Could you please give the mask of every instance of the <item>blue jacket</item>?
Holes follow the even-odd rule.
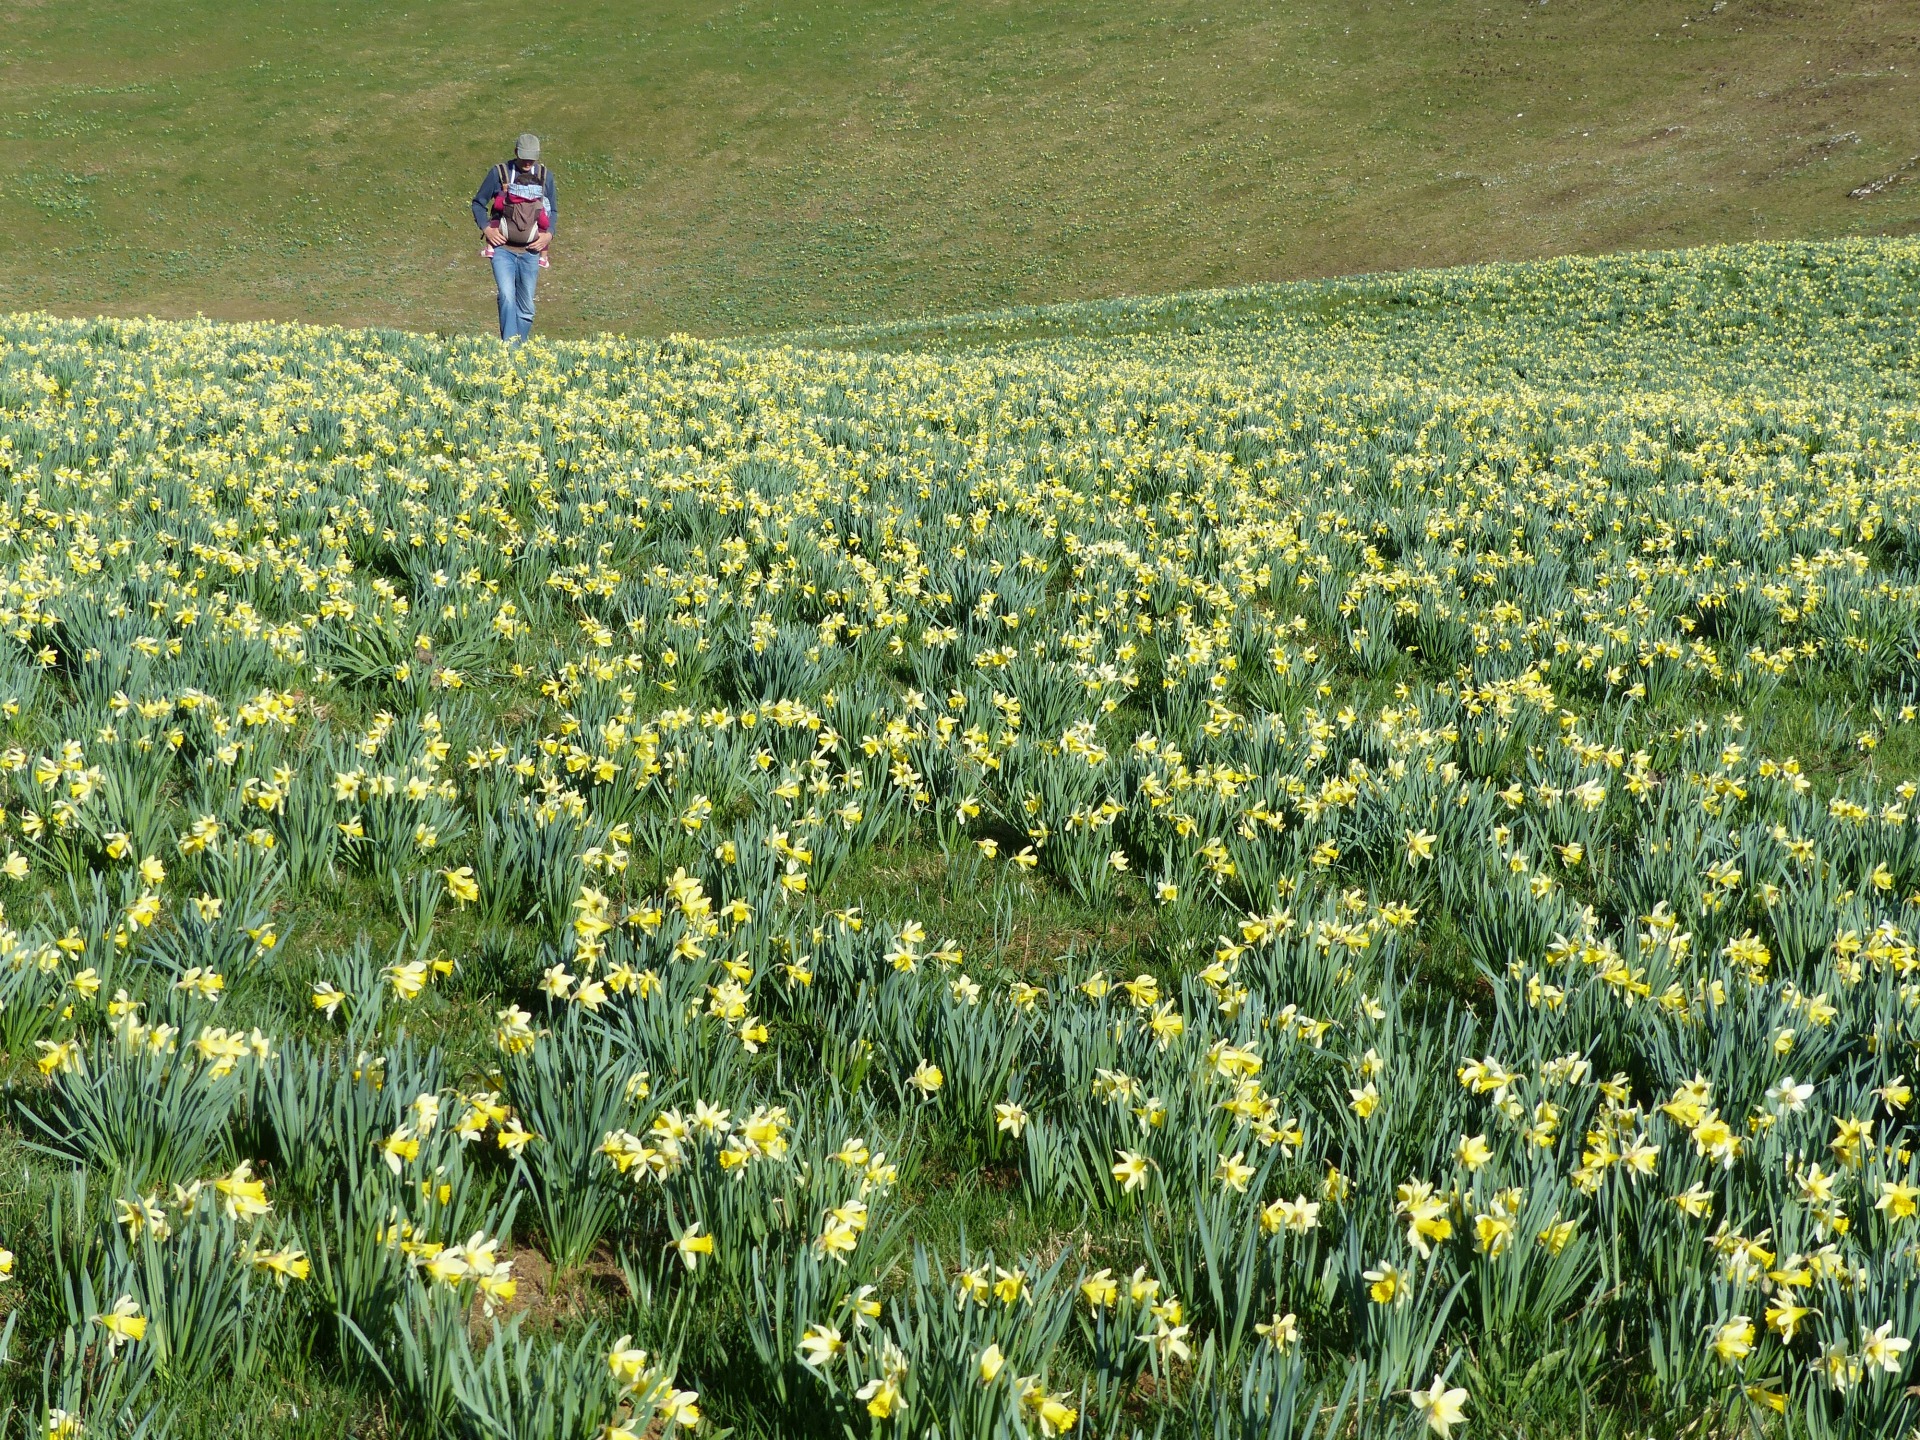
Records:
[[[491,221],[491,202],[500,192],[498,166],[489,168],[472,202],[472,213],[477,228],[484,230]],[[549,168],[546,176],[545,189],[547,208],[554,230],[557,230],[557,212],[556,189],[553,174]]]

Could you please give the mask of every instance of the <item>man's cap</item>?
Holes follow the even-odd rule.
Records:
[[[517,138],[515,149],[515,159],[538,160],[540,152],[540,143],[536,134],[524,133]]]

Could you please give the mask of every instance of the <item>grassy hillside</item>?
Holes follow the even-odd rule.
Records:
[[[1171,0],[1165,4],[748,0],[716,6],[333,0],[293,6],[261,0],[0,0],[0,128],[14,173],[13,211],[31,222],[0,268],[0,307],[316,320],[475,331],[487,324],[489,286],[463,208],[481,173],[521,127],[542,131],[564,187],[565,240],[542,286],[547,330],[740,333],[838,321],[1494,259],[1726,240],[1908,231],[1920,217],[1920,186],[1899,182],[1862,201],[1847,191],[1903,170],[1920,148],[1909,104],[1920,19],[1894,0],[1435,0]]]
[[[1910,1079],[1920,1068],[1920,241],[1853,239],[1483,267],[840,329],[834,347],[610,336],[506,350],[488,339],[302,326],[0,317],[0,1433],[141,1440],[641,1440],[642,1436],[1005,1440],[1407,1440],[1429,1434],[1836,1440],[1908,1433],[1920,1416],[1904,1358],[1920,1333],[1920,1141]]]

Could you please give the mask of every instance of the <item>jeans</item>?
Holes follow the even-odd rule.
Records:
[[[495,249],[491,261],[497,288],[501,340],[511,343],[524,340],[530,335],[535,313],[535,295],[540,257],[532,252],[500,246]]]

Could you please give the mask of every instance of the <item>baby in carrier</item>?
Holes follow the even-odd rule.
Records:
[[[490,218],[504,235],[507,247],[517,249],[529,246],[537,234],[551,232],[552,217],[546,194],[547,171],[537,161],[523,170],[517,162],[504,162],[495,168],[500,188],[490,203]],[[482,258],[491,258],[497,247],[484,243],[481,252]],[[543,249],[538,256],[539,267],[549,267],[548,253]]]

